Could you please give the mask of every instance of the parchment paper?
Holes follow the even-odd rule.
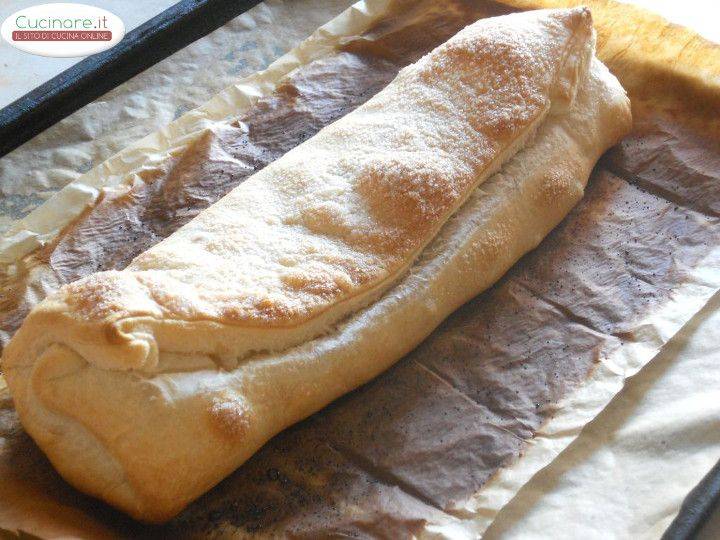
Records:
[[[623,81],[632,93],[647,89],[642,72],[662,73],[677,86],[661,94],[634,95],[639,120],[635,134],[599,164],[583,202],[535,252],[524,258],[498,285],[451,316],[422,346],[385,375],[273,440],[243,467],[163,529],[142,529],[57,481],[38,452],[21,432],[9,407],[4,439],[8,452],[0,455],[0,477],[7,479],[2,497],[13,501],[5,515],[28,515],[27,505],[35,506],[32,526],[52,508],[54,526],[77,527],[78,514],[109,535],[121,532],[185,535],[289,531],[298,536],[338,534],[401,536],[417,532],[472,536],[480,533],[522,484],[563,449],[620,388],[625,377],[640,368],[690,318],[719,286],[716,273],[720,232],[714,202],[718,145],[696,134],[704,118],[673,100],[674,91],[706,91],[698,82],[671,78],[688,65],[668,66],[650,57],[616,63],[610,55],[605,58],[622,78],[626,71],[634,76]],[[124,189],[104,193],[99,202],[61,235],[61,240],[73,239],[74,252],[55,238],[54,229],[32,214],[14,230],[7,252],[34,256],[28,276],[46,283],[85,272],[88,245],[92,261],[117,265],[130,256],[94,239],[83,225],[128,207],[132,216],[146,217],[137,208],[158,208],[147,203],[179,199],[147,196],[147,185],[171,194],[201,191],[200,204],[209,203],[207,187],[186,184],[199,173],[231,181],[240,171],[224,176],[221,154],[249,156],[247,146],[266,149],[259,142],[286,143],[287,126],[319,126],[371,94],[400,67],[471,20],[509,9],[490,3],[450,3],[439,11],[418,2],[398,15],[380,1],[347,13],[341,28],[356,25],[337,42],[340,54],[322,43],[314,63],[291,74],[276,93],[247,104],[238,122],[193,136],[191,128],[207,125],[203,110],[170,130],[180,136],[168,142],[166,136],[145,143],[163,142],[176,156],[169,164],[158,159],[160,145],[152,150],[152,166],[143,168],[129,158],[116,164],[128,163],[138,171]],[[139,218],[137,247],[162,234]],[[611,32],[603,33],[601,5],[595,6],[600,13],[601,56],[615,45]],[[650,24],[638,15],[631,26],[639,36]],[[383,12],[383,21],[359,38],[354,37]],[[697,189],[698,168],[707,176],[706,189]],[[244,87],[260,94],[262,76]],[[30,252],[38,241],[48,241],[41,255]],[[215,100],[219,105],[205,109],[216,115],[228,102]],[[279,131],[262,131],[273,117]],[[185,215],[170,204],[177,225]],[[22,300],[32,304],[31,288],[23,290]],[[199,200],[186,198],[193,212]],[[57,508],[71,498],[70,510]],[[326,30],[314,39],[330,39]]]
[[[684,498],[720,458],[720,401],[716,398],[720,383],[720,356],[717,345],[720,340],[720,295],[716,295],[639,374],[632,378],[606,409],[586,426],[578,438],[549,465],[528,482],[502,510],[484,536],[488,540],[504,538],[523,539],[551,538],[558,540],[623,538],[641,540],[659,539],[676,515]],[[720,530],[716,523],[713,532],[699,537],[705,540],[716,539]]]
[[[274,60],[294,47],[323,24],[349,6],[353,0],[267,0],[244,15],[234,19],[219,29],[179,51],[101,97],[42,133],[24,145],[0,159],[0,234],[6,233],[12,222],[28,214],[57,191],[123,149],[165,126],[185,113],[205,103],[219,92],[245,77],[265,68]],[[77,194],[83,201],[88,195]]]

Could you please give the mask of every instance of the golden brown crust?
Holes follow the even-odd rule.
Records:
[[[22,423],[67,480],[144,521],[166,520],[239,466],[276,433],[374,377],[416,346],[454,309],[490,285],[557,224],[578,199],[597,156],[629,129],[629,105],[621,87],[597,61],[588,66],[592,45],[590,33],[576,31],[588,18],[584,11],[522,15],[481,23],[493,39],[531,43],[536,67],[545,65],[554,50],[559,63],[546,93],[551,96],[538,126],[533,126],[532,103],[525,118],[513,98],[493,100],[492,92],[481,96],[494,112],[484,133],[466,95],[458,105],[438,107],[435,122],[430,122],[436,104],[416,88],[413,69],[402,73],[394,84],[411,86],[377,100],[355,118],[334,125],[278,162],[265,176],[260,175],[154,249],[128,271],[96,274],[48,299],[35,309],[5,350],[4,365]],[[320,338],[300,317],[280,332],[271,326],[239,326],[246,313],[259,313],[260,321],[285,316],[284,305],[305,314],[340,294],[364,294],[364,309],[348,300],[331,304],[323,324],[342,323]],[[398,136],[396,111],[417,112],[402,152],[384,152],[389,135]],[[500,166],[499,160],[507,163],[479,189],[471,189],[466,169],[480,176]],[[368,221],[387,234],[378,236],[352,235]],[[434,83],[448,89],[461,67],[450,63],[444,79]],[[518,126],[538,127],[538,136],[530,143],[514,131]],[[280,341],[284,352],[256,352],[260,345]],[[422,126],[446,122],[442,140]],[[267,273],[246,276],[239,270],[252,264]],[[237,264],[228,266],[208,246],[215,246]],[[449,173],[445,191],[436,188],[440,171]],[[424,249],[418,261],[408,255],[418,241]],[[269,231],[277,233],[272,247],[261,241]],[[313,172],[332,165],[319,184]],[[238,288],[249,295],[242,303],[234,296]],[[412,262],[412,271],[392,279]],[[474,34],[472,26],[460,39]],[[352,178],[352,190],[342,183]]]
[[[249,430],[251,421],[250,417],[251,413],[246,403],[245,403],[235,395],[228,393],[222,393],[214,398],[208,410],[209,421],[212,429],[220,434],[231,442],[236,443],[242,443],[248,430]]]
[[[547,114],[564,110],[573,99],[579,73],[586,69],[591,49],[592,26],[589,10],[577,10],[516,16],[512,19],[481,20],[402,71],[393,83],[365,104],[249,179],[172,236],[135,259],[125,272],[102,272],[66,286],[36,309],[79,325],[105,326],[105,332],[93,332],[100,345],[114,346],[140,332],[153,334],[155,327],[173,322],[215,323],[266,332],[220,352],[209,347],[205,352],[243,356],[258,350],[279,350],[326,332],[338,320],[374,299],[395,282],[469,194],[530,138]],[[131,363],[119,363],[119,368],[155,365],[156,360],[138,358]],[[183,352],[166,342],[160,347]]]

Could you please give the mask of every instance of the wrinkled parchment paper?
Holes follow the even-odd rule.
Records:
[[[485,540],[551,538],[555,540],[605,540],[609,538],[641,540],[659,539],[676,515],[685,496],[720,459],[720,401],[716,398],[720,383],[720,353],[717,345],[720,340],[720,293],[716,295],[670,342],[653,360],[631,379],[613,400],[552,463],[537,474],[500,512],[484,536]],[[720,536],[717,510],[715,522],[702,540],[714,540]]]
[[[22,432],[6,399],[4,441],[9,451],[0,455],[0,477],[8,480],[3,497],[14,502],[7,514],[28,515],[28,503],[37,516],[52,510],[55,526],[74,527],[80,516],[104,533],[165,533],[172,535],[290,532],[311,537],[339,533],[395,536],[421,532],[474,535],[483,530],[523,483],[561,451],[622,386],[624,377],[638,370],[718,290],[718,225],[716,201],[719,152],[696,109],[714,102],[686,103],[672,98],[691,91],[712,97],[704,82],[676,76],[686,68],[696,47],[684,45],[685,59],[671,66],[652,51],[634,59],[603,24],[603,9],[617,9],[611,4],[597,2],[595,13],[600,32],[600,53],[632,93],[638,121],[635,133],[599,163],[584,200],[535,252],[523,259],[499,284],[452,315],[422,346],[385,375],[273,440],[244,466],[163,529],[144,529],[61,484]],[[296,70],[276,88],[262,75],[236,89],[120,160],[110,178],[115,188],[100,192],[95,203],[57,237],[58,222],[33,214],[13,230],[5,252],[24,257],[20,278],[39,286],[23,287],[16,306],[5,306],[3,316],[42,295],[42,288],[101,267],[123,266],[134,249],[144,248],[182,222],[239,177],[271,159],[296,137],[298,141],[376,92],[401,67],[476,18],[508,11],[507,5],[457,1],[436,10],[422,1],[402,10],[382,2],[361,4],[321,32],[299,54],[308,65]],[[233,105],[235,121],[194,135],[193,128],[208,125],[206,117]],[[643,82],[643,71],[670,83],[660,94]],[[122,213],[135,226],[130,234],[108,224]],[[639,14],[630,27],[638,37],[650,26]],[[137,172],[122,185],[121,165]],[[175,155],[171,160],[157,158],[164,144]],[[94,233],[105,223],[103,240]],[[253,104],[243,89],[260,98]],[[194,180],[213,177],[208,186]],[[134,152],[152,160],[133,160]],[[228,163],[242,163],[228,173]]]
[[[266,0],[245,15],[237,17],[209,35],[195,42],[92,102],[0,160],[0,234],[6,233],[12,223],[28,214],[57,191],[123,149],[167,125],[189,111],[205,103],[219,92],[236,83],[242,78],[264,69],[274,60],[294,47],[319,27],[352,4],[352,0]],[[13,70],[12,64],[2,69]]]

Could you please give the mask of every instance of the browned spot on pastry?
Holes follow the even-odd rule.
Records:
[[[366,198],[373,218],[387,226],[401,228],[421,234],[441,216],[451,209],[465,187],[473,182],[474,176],[470,170],[461,164],[451,164],[447,158],[434,164],[424,163],[408,163],[398,158],[378,160],[367,164],[358,181],[357,191]]]
[[[275,294],[258,298],[252,305],[252,310],[248,310],[247,317],[252,318],[253,312],[258,313],[265,319],[270,320],[285,320],[289,319],[295,314],[300,313],[299,309],[290,305],[285,297]]]
[[[209,410],[209,415],[211,424],[215,430],[223,436],[231,441],[238,441],[242,439],[249,429],[250,425],[250,413],[247,404],[237,397],[226,395],[214,398]]]
[[[82,280],[65,286],[63,296],[65,301],[77,315],[86,320],[101,319],[112,315],[117,316],[125,312],[125,304],[123,300],[127,292],[122,280],[114,278],[113,274],[93,274]]]
[[[236,304],[232,304],[228,303],[223,305],[219,312],[221,317],[226,320],[235,322],[245,320],[247,316],[247,311],[246,307]]]
[[[306,292],[310,294],[321,296],[329,296],[341,293],[346,290],[350,289],[352,283],[348,276],[338,272],[331,275],[327,273],[312,273],[300,271],[294,271],[284,274],[281,278],[282,283],[291,289]]]
[[[578,163],[571,163],[569,160],[549,170],[548,174],[544,177],[540,189],[533,198],[533,202],[539,207],[544,208],[552,208],[557,206],[559,200],[570,198],[577,198],[581,196],[582,191],[577,179],[582,177],[582,172]]]
[[[278,294],[266,294],[262,295],[249,295],[241,297],[232,295],[219,301],[217,309],[218,316],[229,323],[251,323],[259,321],[264,323],[290,320],[294,317],[305,313],[304,306],[289,303],[286,297]]]

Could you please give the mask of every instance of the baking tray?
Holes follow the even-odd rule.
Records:
[[[687,496],[681,506],[679,513],[662,536],[662,540],[682,540],[694,538],[703,533],[703,528],[712,514],[718,511],[718,506],[720,502],[720,460]],[[702,535],[711,538],[709,535]]]
[[[127,34],[117,45],[103,52],[87,57],[42,85],[0,110],[0,157],[9,152],[85,105],[182,48],[202,37],[258,4],[262,0],[182,0]]]
[[[127,34],[119,44],[109,50],[86,58],[24,96],[0,110],[0,156],[4,155],[95,99],[189,44],[202,37],[258,4],[261,0],[182,0]],[[682,540],[696,537],[720,502],[720,461],[687,496],[677,516],[663,535],[663,539]]]

